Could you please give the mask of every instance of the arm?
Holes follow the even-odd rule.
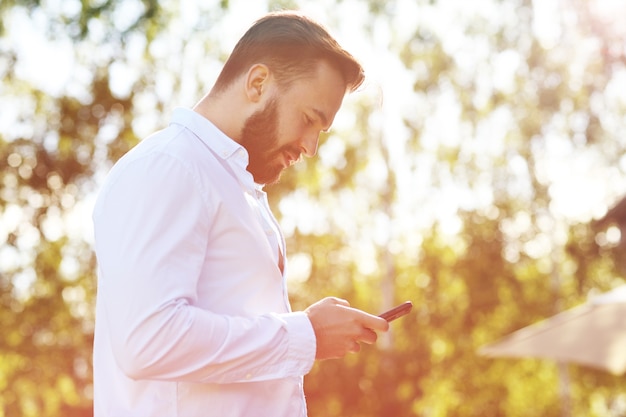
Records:
[[[124,373],[134,379],[149,379],[220,383],[263,380],[302,375],[310,370],[314,357],[314,334],[305,313],[268,314],[255,317],[238,317],[218,314],[196,307],[196,289],[205,255],[214,209],[200,190],[194,174],[182,162],[170,156],[151,155],[149,160],[128,163],[113,174],[94,212],[96,247],[100,270],[98,303],[103,303],[104,319],[108,324],[108,334],[104,340],[109,341],[117,363]]]

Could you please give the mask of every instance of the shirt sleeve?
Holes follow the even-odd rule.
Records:
[[[174,156],[153,152],[145,156],[127,161],[115,168],[103,189],[94,210],[95,243],[99,267],[98,302],[103,304],[104,317],[96,318],[107,322],[107,338],[118,366],[129,378],[194,382],[228,383],[266,380],[305,375],[311,370],[315,356],[315,336],[310,322],[303,312],[270,313],[253,317],[241,317],[218,314],[195,306],[196,288],[205,254],[212,217],[212,208],[200,191],[193,170]]]

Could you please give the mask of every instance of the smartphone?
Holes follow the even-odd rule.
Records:
[[[389,322],[390,322],[409,313],[412,309],[412,301],[407,301],[403,303],[379,315],[379,316]]]

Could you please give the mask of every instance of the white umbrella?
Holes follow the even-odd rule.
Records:
[[[617,375],[625,374],[626,370],[626,284],[609,292],[592,298],[586,303],[519,330],[499,340],[480,349],[479,354],[490,357],[533,357],[550,359],[560,362],[575,363],[605,370]]]

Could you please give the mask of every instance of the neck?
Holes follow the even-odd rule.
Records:
[[[207,119],[229,137],[237,142],[240,142],[240,136],[243,124],[247,117],[242,110],[246,107],[236,104],[236,100],[228,99],[229,95],[224,93],[217,95],[209,93],[200,100],[193,108],[193,110]]]

